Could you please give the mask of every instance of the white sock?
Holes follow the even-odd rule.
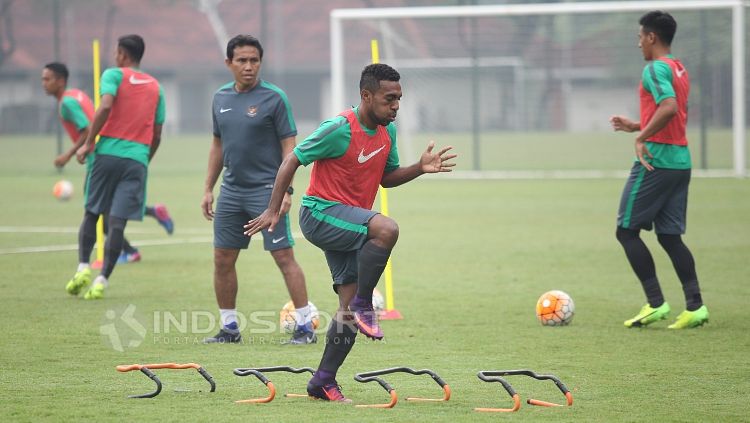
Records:
[[[105,288],[108,287],[108,282],[107,278],[102,275],[98,275],[94,280],[92,286],[96,285],[97,284],[102,284]]]
[[[311,311],[309,303],[303,307],[295,309],[295,321],[298,326],[303,326],[311,320]]]
[[[237,318],[237,314],[236,309],[220,309],[220,318],[222,327],[226,328],[229,324],[234,323],[238,326]]]
[[[84,270],[85,269],[90,267],[89,263],[79,263],[77,270],[77,272],[80,272]]]

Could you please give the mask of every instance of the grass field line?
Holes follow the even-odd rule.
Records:
[[[34,226],[0,226],[0,233],[41,233],[58,234],[73,233],[77,234],[79,230],[78,226],[70,227],[56,227]],[[128,227],[126,230],[128,234],[164,234],[164,229],[150,229],[132,228]],[[184,228],[180,228],[179,231],[181,234],[200,235],[212,234],[212,229]]]
[[[39,253],[69,251],[74,251],[78,249],[78,244],[63,244],[61,245],[49,245],[11,248],[6,248],[0,249],[0,255]],[[175,238],[147,240],[133,241],[133,245],[137,247],[148,246],[154,246],[177,245],[203,243],[208,243],[213,242],[213,236],[202,236],[200,237]],[[304,236],[300,233],[292,233],[293,239],[299,239]]]
[[[629,170],[613,170],[609,171],[605,170],[536,170],[476,171],[463,170],[447,173],[433,174],[423,175],[426,177],[433,177],[470,180],[483,179],[491,179],[495,180],[510,179],[612,179],[620,179],[625,178],[629,175]],[[729,178],[735,176],[732,170],[728,169],[692,169],[691,176],[699,178]]]

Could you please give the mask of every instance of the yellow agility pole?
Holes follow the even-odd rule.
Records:
[[[93,90],[95,111],[99,109],[100,103],[100,77],[101,73],[100,66],[100,44],[98,39],[94,39],[92,43],[93,63]],[[104,227],[103,216],[100,214],[96,228],[96,259],[92,265],[93,269],[99,269],[103,266],[104,250]],[[98,142],[99,137],[97,136],[96,141]]]
[[[395,309],[393,289],[393,276],[391,259],[389,257],[384,271],[385,285],[385,311],[380,315],[380,319],[387,320],[402,319],[403,317],[399,311]],[[388,199],[388,190],[380,185],[379,191],[381,214],[387,217],[389,216]],[[371,39],[371,49],[372,63],[379,63],[379,48],[377,39]]]

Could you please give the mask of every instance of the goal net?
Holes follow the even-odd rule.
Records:
[[[403,97],[397,121],[400,151],[404,161],[414,161],[431,138],[441,145],[453,145],[461,156],[457,169],[479,176],[569,175],[598,176],[625,171],[633,154],[633,134],[614,133],[608,121],[611,115],[620,114],[639,120],[638,84],[645,64],[638,46],[639,18],[650,9],[668,10],[679,24],[671,52],[685,63],[691,78],[688,137],[695,170],[709,174],[745,176],[747,160],[745,126],[747,112],[745,62],[748,35],[744,26],[748,11],[740,0],[680,1],[567,2],[561,3],[332,10],[331,16],[332,76],[332,113],[359,102],[358,85],[360,71],[371,61],[370,39],[378,39],[380,61],[391,65],[402,74]]]

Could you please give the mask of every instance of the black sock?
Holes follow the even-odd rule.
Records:
[[[372,294],[384,270],[391,252],[392,251],[378,246],[371,240],[364,244],[359,253],[358,264],[358,275],[357,296],[366,300],[372,301]]]
[[[155,210],[154,207],[146,206],[145,209],[145,215],[150,216],[156,218]]]
[[[126,253],[131,254],[137,251],[136,249],[132,247],[132,246],[126,238],[124,238],[122,251]],[[103,218],[103,231],[105,235],[108,234],[109,230],[109,215],[105,214]]]
[[[703,306],[703,303],[701,294],[699,284],[697,280],[693,280],[682,284],[683,292],[685,297],[686,303],[686,309],[689,311],[694,311],[698,309]]]
[[[336,374],[354,345],[357,333],[357,330],[352,321],[348,320],[349,323],[343,323],[333,319],[330,325],[325,338],[326,343],[324,351],[318,370],[313,378],[313,384],[331,383],[331,380],[322,380],[325,379],[335,379]]]
[[[122,252],[124,252],[128,254],[132,254],[138,251],[137,250],[131,245],[127,239],[128,238],[123,238],[123,245]]]
[[[681,239],[681,235],[675,235],[657,234],[659,242],[668,254],[673,264],[675,270],[681,282],[686,302],[686,307],[688,311],[695,311],[703,305],[700,289],[696,272],[694,259],[691,252]]]
[[[105,245],[105,255],[101,273],[105,278],[109,278],[115,266],[123,247],[124,235],[124,231],[127,220],[118,217],[110,216],[109,219],[109,230],[107,234]]]
[[[664,299],[656,274],[655,265],[652,257],[647,247],[640,237],[638,231],[618,227],[616,233],[616,237],[623,247],[627,258],[632,268],[641,282],[645,294],[646,294],[649,305],[655,308],[660,306],[664,303]]]
[[[649,305],[653,308],[657,308],[661,306],[665,302],[660,286],[658,279],[655,277],[641,282],[642,287],[647,298]]]
[[[98,215],[86,211],[79,230],[79,263],[89,263],[91,253],[96,242],[96,226]]]

